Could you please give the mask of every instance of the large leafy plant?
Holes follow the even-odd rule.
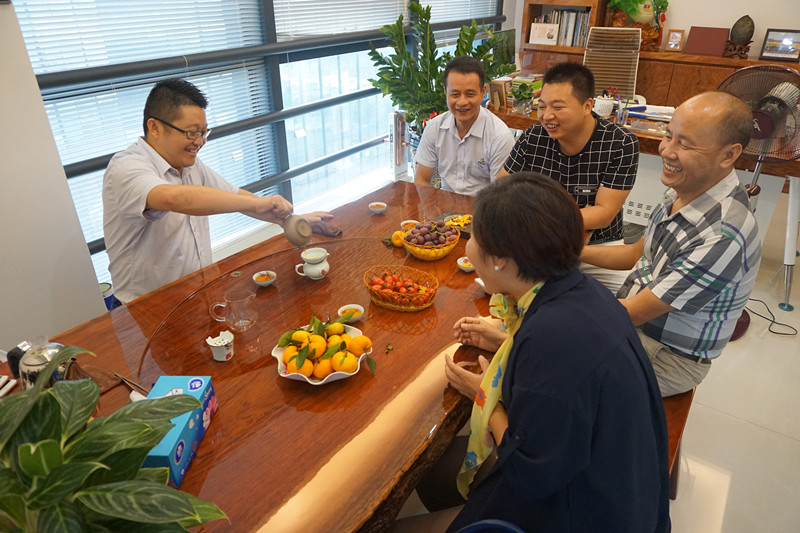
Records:
[[[394,24],[383,26],[381,30],[391,43],[392,53],[387,56],[378,52],[371,42],[369,55],[378,70],[378,78],[368,80],[385,95],[389,95],[393,103],[405,111],[405,119],[421,132],[427,119],[447,110],[446,96],[444,90],[443,77],[444,67],[453,56],[448,52],[439,55],[430,22],[431,6],[423,7],[416,3],[409,3],[412,47],[407,46],[402,15]],[[471,26],[463,26],[460,31],[456,46],[455,56],[471,56],[482,62],[488,80],[511,73],[516,67],[496,59],[492,50],[504,40],[501,36],[492,33],[489,28],[481,27],[473,20]],[[489,36],[475,48],[474,40],[481,31]]]
[[[99,387],[92,380],[59,381],[51,389],[44,389],[50,380],[41,377],[51,375],[61,362],[84,350],[70,346],[61,349],[40,375],[33,388],[0,400],[0,531],[23,532],[134,532],[139,533],[185,531],[189,527],[227,516],[219,508],[192,495],[167,486],[168,472],[166,468],[140,468],[147,454],[173,426],[169,419],[199,407],[201,402],[189,396],[180,395],[131,403],[106,417],[90,420],[100,396]]]

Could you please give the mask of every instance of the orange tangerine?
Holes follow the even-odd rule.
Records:
[[[297,342],[303,343],[307,343],[311,335],[308,331],[302,330],[298,330],[293,332],[291,336],[291,340]]]
[[[339,322],[335,322],[327,326],[326,330],[326,334],[329,337],[333,335],[341,335],[344,331],[344,325]]]
[[[332,358],[332,366],[333,370],[338,372],[353,373],[358,369],[358,360],[354,354],[348,351],[349,352],[337,352]]]
[[[313,376],[321,380],[328,376],[333,372],[331,358],[325,359],[319,359],[313,363]]]
[[[282,357],[284,364],[288,364],[289,360],[294,357],[298,356],[298,349],[296,346],[290,345],[285,347]]]
[[[327,342],[327,347],[329,348],[332,346],[341,344],[342,341],[343,343],[342,337],[339,335],[332,335],[328,337]]]
[[[345,333],[341,334],[343,335],[340,335],[342,341],[346,343],[346,345],[350,345],[349,344],[352,339],[352,338],[349,334]]]
[[[293,357],[287,364],[287,373],[299,373],[307,377],[311,377],[313,370],[313,364],[310,359],[306,359],[299,370],[296,365],[297,359]]]
[[[311,335],[309,338],[309,351],[308,355],[311,359],[315,359],[323,355],[327,347],[327,343],[324,337],[317,335]]]
[[[398,230],[393,233],[391,237],[391,242],[395,247],[402,248],[405,234],[402,230]]]
[[[360,356],[366,352],[368,352],[372,346],[372,342],[366,335],[360,335],[353,338],[347,345],[347,349],[351,352],[356,356]]]

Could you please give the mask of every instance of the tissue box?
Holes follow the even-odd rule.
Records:
[[[175,425],[156,447],[151,450],[144,462],[143,466],[148,468],[165,467],[169,468],[169,484],[175,487],[179,486],[194,455],[217,408],[217,402],[210,376],[161,376],[148,394],[149,399],[181,394],[185,394],[195,397],[202,403],[202,407],[174,418],[170,421]]]

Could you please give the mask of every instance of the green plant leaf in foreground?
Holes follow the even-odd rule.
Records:
[[[18,457],[21,468],[27,473],[32,476],[46,476],[54,469],[63,463],[63,455],[59,443],[51,438],[37,443],[23,443],[18,448]]]
[[[90,424],[88,429],[69,444],[66,449],[65,458],[70,461],[88,461],[92,460],[101,461],[108,456],[118,451],[129,448],[144,448],[151,449],[158,444],[174,425],[168,421],[149,423],[114,421],[94,428]]]
[[[38,399],[39,394],[49,383],[49,379],[38,379],[33,388],[19,394],[25,398],[17,408],[10,411],[11,416],[5,421],[0,415],[0,452],[4,449],[9,440],[22,422],[27,416],[29,412]],[[58,351],[40,374],[40,375],[49,376],[55,372],[59,364],[64,361],[75,355],[83,353],[88,353],[93,356],[95,354],[74,346],[65,346]],[[6,401],[10,400],[10,398],[0,400],[0,414],[7,408]],[[12,395],[12,397],[19,395]]]
[[[213,520],[224,519],[230,521],[225,513],[220,510],[217,506],[213,504],[200,499],[189,493],[184,493],[189,499],[195,511],[195,516],[179,520],[178,523],[185,527],[191,527],[209,522]]]
[[[86,524],[76,504],[68,501],[62,501],[56,505],[51,506],[44,509],[39,512],[36,528],[37,533],[51,533],[78,532],[86,530]]]
[[[197,498],[170,487],[157,485],[150,482],[134,480],[96,486],[76,493],[75,498],[92,510],[102,514],[128,520],[149,523],[163,523],[184,520],[189,517],[202,524],[211,519],[224,517],[224,513],[214,505],[205,503],[200,509],[196,508]],[[204,520],[212,507],[219,515]]]
[[[148,481],[160,484],[161,485],[167,485],[169,478],[169,469],[166,467],[159,467],[155,468],[143,468],[138,471],[135,477],[136,480]]]
[[[150,399],[129,403],[106,417],[94,420],[90,425],[90,429],[112,422],[118,421],[152,423],[171,419],[202,406],[200,400],[188,395],[174,395],[160,398]]]
[[[73,462],[64,464],[53,470],[42,483],[37,483],[36,487],[27,499],[27,505],[29,509],[39,509],[50,506],[65,499],[83,485],[87,477],[94,471],[98,469],[107,469],[108,467],[101,463],[95,462]]]
[[[73,381],[59,381],[52,387],[51,392],[58,402],[61,408],[62,445],[83,427],[91,416],[99,399],[100,389],[98,385],[90,379]]]

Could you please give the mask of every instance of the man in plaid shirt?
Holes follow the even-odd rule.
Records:
[[[755,282],[761,255],[757,224],[751,211],[747,194],[736,176],[733,165],[750,139],[753,114],[744,102],[727,93],[707,92],[691,98],[678,107],[659,147],[663,166],[661,180],[669,189],[652,213],[643,238],[636,244],[604,248],[586,247],[582,255],[583,261],[607,268],[632,269],[617,296],[627,309],[652,362],[663,397],[693,389],[707,375],[713,359],[719,356],[731,336]]]
[[[592,231],[589,245],[602,245],[623,244],[622,207],[635,181],[639,156],[638,138],[624,128],[593,113],[594,79],[592,72],[583,65],[568,62],[553,66],[544,74],[542,91],[538,104],[538,117],[541,122],[530,127],[520,136],[498,177],[521,171],[536,171],[559,181],[573,197],[581,209],[585,228]],[[625,272],[605,270],[583,264],[581,270],[595,277],[615,293],[625,279]]]

